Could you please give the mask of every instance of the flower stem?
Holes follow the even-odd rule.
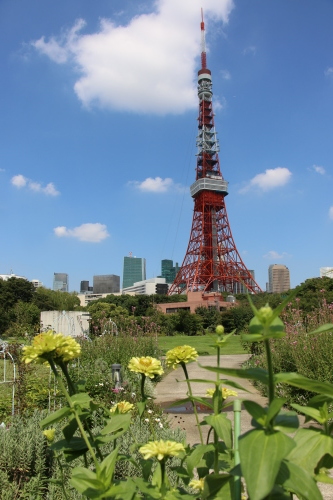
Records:
[[[193,395],[190,382],[189,383],[189,378],[186,366],[187,365],[183,362],[180,363],[183,369],[185,376],[188,388],[188,393],[190,397],[192,403],[193,409],[195,416],[199,434],[201,444],[204,444],[203,439],[202,432],[199,420],[197,409],[195,403],[194,401],[193,403]]]
[[[268,382],[268,389],[269,405],[273,401],[275,393],[274,374],[273,370],[273,366],[269,341],[267,338],[264,342],[265,349],[267,362],[268,370],[269,381]]]
[[[49,363],[57,381],[65,397],[70,408],[74,415],[78,425],[82,438],[83,438],[95,464],[96,471],[100,471],[100,467],[97,458],[93,449],[90,443],[79,416],[69,394],[57,369],[53,359],[49,359]]]

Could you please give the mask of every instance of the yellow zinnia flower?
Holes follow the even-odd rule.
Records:
[[[223,399],[225,399],[230,396],[236,396],[238,395],[237,392],[224,387],[222,387],[221,390]],[[213,397],[214,393],[215,393],[215,389],[207,389],[206,396],[207,397]]]
[[[130,361],[128,366],[129,370],[137,373],[141,373],[150,378],[154,378],[155,375],[162,375],[164,372],[160,361],[156,359],[157,358],[147,357],[142,357],[140,358],[136,357],[132,357]]]
[[[178,364],[183,363],[188,363],[197,359],[198,355],[197,350],[187,345],[178,346],[168,351],[166,355],[167,366],[172,366],[173,369],[176,369]]]
[[[184,446],[180,443],[172,441],[165,441],[161,440],[157,441],[149,442],[145,445],[140,448],[139,451],[143,456],[145,460],[150,458],[155,457],[159,460],[163,459],[170,456],[178,456],[180,453],[185,451]]]
[[[55,334],[51,331],[47,331],[35,336],[31,346],[25,346],[23,349],[23,355],[22,359],[27,363],[33,362],[42,363],[52,358],[55,363],[63,362],[67,362],[77,357],[81,354],[81,347],[72,337],[61,334]]]
[[[190,481],[189,486],[190,487],[196,490],[203,491],[204,487],[204,478],[200,478],[202,479],[194,479]]]
[[[53,428],[51,429],[45,430],[44,429],[43,434],[46,438],[49,443],[52,443],[54,441],[55,435],[55,429]]]
[[[134,406],[134,405],[126,401],[121,401],[114,405],[110,410],[111,413],[115,413],[115,412],[123,414],[126,413],[130,412]]]

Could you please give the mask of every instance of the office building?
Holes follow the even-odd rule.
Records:
[[[288,267],[284,265],[280,264],[269,265],[268,276],[269,274],[268,290],[266,290],[270,293],[281,293],[290,290],[290,275]]]
[[[122,288],[127,288],[133,286],[137,282],[146,280],[146,258],[140,258],[134,257],[130,254],[128,257],[124,257],[123,278],[123,283]]]
[[[69,285],[68,274],[64,273],[54,273],[53,286],[53,290],[55,291],[59,291],[68,292],[69,290]]]
[[[120,276],[114,275],[97,275],[93,277],[93,294],[105,294],[120,293]]]
[[[136,282],[131,286],[122,289],[123,294],[133,294],[140,295],[138,294],[146,295],[150,295],[159,294],[163,295],[167,294],[168,290],[168,285],[165,281],[165,278],[159,277],[155,277],[157,278],[153,278]]]
[[[82,280],[80,283],[80,293],[86,293],[93,292],[93,287],[91,286],[90,285],[88,280]]]
[[[179,269],[178,263],[173,264],[173,260],[167,259],[165,259],[161,261],[161,276],[166,279],[166,283],[171,284],[174,282],[176,276]]]

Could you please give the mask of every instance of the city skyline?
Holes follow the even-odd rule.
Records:
[[[256,280],[264,291],[267,280],[267,268],[274,263],[285,264],[290,271],[292,288],[309,278],[319,276],[319,267],[330,266],[333,241],[332,113],[333,107],[332,2],[303,0],[244,3],[236,0],[183,0],[180,5],[173,0],[137,2],[133,0],[101,0],[98,5],[87,0],[60,1],[43,10],[37,0],[25,4],[16,0],[4,0],[0,6],[0,50],[1,92],[0,185],[2,240],[0,248],[0,271],[39,280],[51,289],[54,270],[63,270],[70,275],[70,288],[78,289],[81,280],[108,273],[122,276],[123,256],[131,252],[146,257],[148,278],[160,275],[160,260],[169,259],[181,263],[187,247],[193,211],[189,187],[193,180],[196,161],[197,112],[196,77],[200,62],[200,8],[204,9],[209,64],[213,79],[215,123],[219,138],[221,172],[230,185],[226,202],[229,220],[237,247],[248,268],[255,271]]]

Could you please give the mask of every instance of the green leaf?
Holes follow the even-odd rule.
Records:
[[[278,430],[283,432],[290,433],[294,432],[295,430],[299,428],[299,421],[298,417],[296,413],[292,411],[282,411],[282,412],[278,414],[275,418],[274,425],[274,430]]]
[[[68,424],[62,430],[64,436],[67,441],[70,441],[76,431],[78,427],[78,424],[74,416],[72,416]]]
[[[118,437],[128,430],[131,420],[131,416],[130,412],[125,414],[117,414],[113,415],[110,422],[100,431],[100,435],[104,436],[112,433]]]
[[[328,324],[321,325],[320,327],[312,331],[307,333],[307,335],[315,335],[326,332],[333,332],[333,324],[328,323]]]
[[[228,449],[232,449],[233,444],[232,443],[232,425],[230,420],[222,413],[216,415],[210,415],[205,418],[205,420],[209,425],[213,427],[216,432],[218,436],[225,444]]]
[[[63,419],[69,415],[71,414],[71,409],[68,407],[65,407],[61,408],[55,412],[49,415],[39,423],[42,429],[51,425]]]
[[[149,496],[144,496],[144,498],[151,499],[149,498],[156,499],[161,499],[161,495],[159,490],[160,489],[155,486],[154,486],[149,482],[144,480],[144,479],[138,477],[136,478],[132,478],[132,480],[139,489],[141,493],[142,493]]]
[[[246,400],[247,401],[243,401],[244,406],[248,413],[252,416],[254,420],[264,427],[266,425],[267,409],[263,407],[254,401]]]
[[[235,377],[240,378],[255,380],[259,381],[266,385],[268,384],[268,372],[261,368],[251,368],[245,369],[223,368],[208,366],[203,366],[199,365],[203,368],[213,372],[219,373]],[[229,383],[232,381],[228,381],[228,385],[233,386]]]
[[[75,408],[76,404],[82,408],[86,408],[89,409],[90,405],[90,401],[93,399],[86,393],[80,393],[74,395],[70,398]]]
[[[276,480],[277,483],[283,485],[284,488],[290,492],[295,493],[299,498],[303,498],[311,500],[322,500],[322,496],[313,477],[310,476],[307,471],[290,461],[283,461]]]
[[[117,484],[112,485],[110,489],[105,493],[105,498],[117,498],[123,500],[133,500],[137,497],[135,495],[137,488],[131,478],[129,478],[125,481],[122,481]]]
[[[333,384],[326,382],[321,382],[316,380],[312,380],[297,373],[290,372],[292,373],[279,373],[275,375],[275,382],[278,383],[283,382],[293,386],[313,392],[322,394],[333,397]]]
[[[204,489],[202,494],[202,498],[206,500],[215,499],[232,500],[234,497],[232,493],[233,489],[233,477],[229,474],[210,474],[206,476],[204,483]]]
[[[52,450],[61,451],[74,451],[87,450],[87,446],[83,438],[82,437],[74,436],[68,441],[65,439],[60,440],[52,444],[50,447]]]
[[[294,437],[294,441],[296,442],[296,446],[289,454],[287,458],[288,460],[293,462],[306,470],[312,474],[321,458],[326,454],[333,455],[333,440],[331,436],[324,435],[319,430],[299,428]]]
[[[105,489],[103,482],[97,479],[96,473],[88,469],[81,467],[75,467],[72,472],[72,476],[70,482],[73,487],[80,493],[90,498],[98,499],[104,493]]]
[[[138,411],[140,418],[141,418],[145,410],[146,406],[146,402],[138,402],[137,405]]]
[[[276,417],[285,403],[286,402],[286,398],[274,398],[272,402],[270,404],[267,410],[267,425]]]
[[[191,453],[186,459],[187,469],[190,476],[193,474],[193,469],[197,467],[202,458],[204,454],[210,451],[214,451],[214,446],[211,444],[207,445],[197,445]]]
[[[119,445],[104,459],[100,465],[100,470],[97,476],[103,483],[107,489],[108,487],[109,489],[113,475],[116,462],[119,449]]]
[[[273,488],[280,466],[282,459],[285,458],[295,445],[294,441],[291,438],[280,432],[275,432],[267,435],[264,430],[258,429],[254,429],[239,438],[239,451],[240,455],[242,472],[245,479],[249,495],[252,500],[261,500],[267,496]]]
[[[292,404],[290,405],[301,413],[317,421],[318,423],[322,424],[328,419],[323,418],[322,414],[321,414],[320,410],[319,410],[315,408],[304,406],[296,404]]]

